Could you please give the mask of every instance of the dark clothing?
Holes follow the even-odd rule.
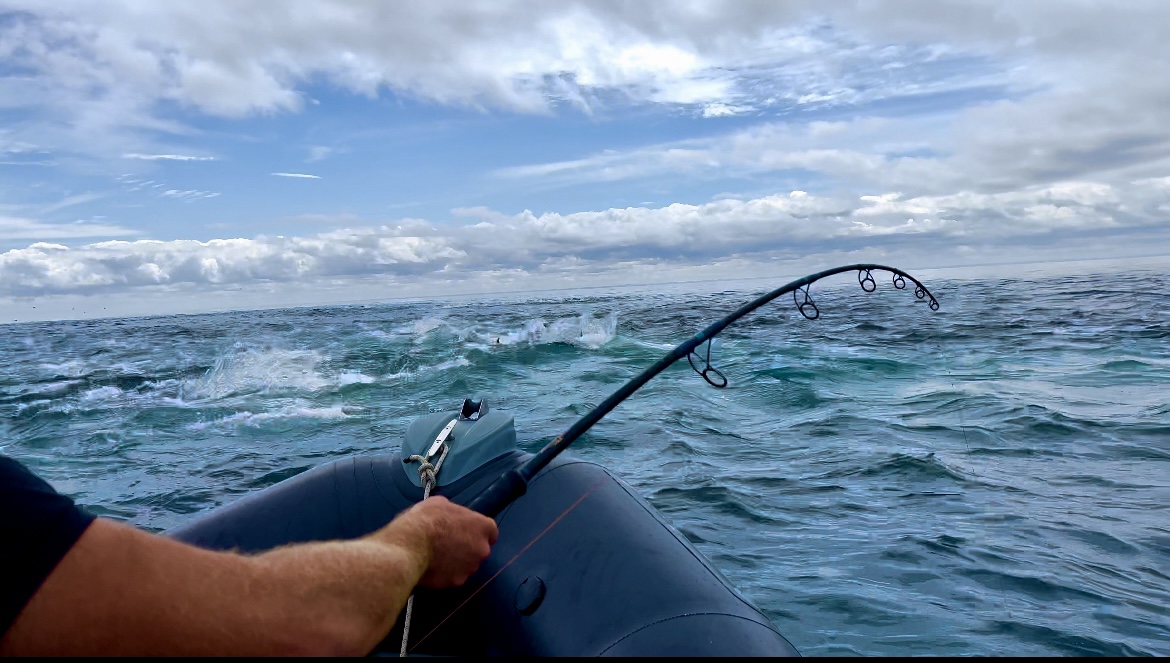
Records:
[[[70,498],[60,494],[18,462],[0,455],[0,637],[5,633],[38,589],[95,518],[77,507]]]

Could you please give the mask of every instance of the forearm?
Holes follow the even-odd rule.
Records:
[[[271,601],[273,611],[288,610],[291,621],[302,622],[309,628],[321,628],[332,646],[325,648],[336,653],[366,654],[385,637],[429,563],[429,546],[422,533],[408,521],[396,521],[383,530],[358,540],[302,544],[278,549],[253,557],[258,576],[265,583],[264,600]]]
[[[358,540],[297,544],[256,555],[206,550],[100,518],[90,525],[32,597],[0,641],[0,655],[365,655],[387,634],[415,584],[436,588],[460,586],[479,567],[499,535],[495,521],[436,496],[410,508],[380,530]]]
[[[386,634],[429,562],[430,547],[418,522],[402,517],[373,535],[358,540],[300,544],[253,556],[204,550],[102,519],[91,525],[30,601],[0,643],[0,653],[11,655],[215,655],[366,654]]]

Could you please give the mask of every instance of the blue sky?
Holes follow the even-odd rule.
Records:
[[[376,298],[753,276],[791,276],[848,261],[888,262],[909,269],[1164,255],[1170,252],[1170,82],[1149,72],[1170,70],[1170,6],[1136,1],[1120,7],[1092,2],[688,3],[517,2],[291,2],[278,14],[262,1],[163,3],[0,0],[0,304],[13,319],[200,310]]]

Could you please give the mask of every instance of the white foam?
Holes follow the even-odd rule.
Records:
[[[464,357],[460,357],[455,359],[443,362],[430,367],[424,367],[419,369],[420,371],[427,370],[439,371],[459,367],[470,365],[470,361]]]
[[[133,363],[120,362],[106,365],[105,368],[114,374],[125,375],[131,375],[139,373],[143,364],[148,363],[144,360],[140,360],[140,361]]]
[[[187,425],[188,429],[197,431],[215,427],[258,426],[274,420],[304,418],[329,420],[334,419],[342,419],[349,416],[342,405],[336,405],[324,408],[301,405],[291,405],[276,411],[268,412],[254,412],[246,410],[223,417],[210,422],[198,422]]]
[[[397,379],[413,377],[425,373],[447,370],[453,368],[470,365],[471,362],[465,357],[459,357],[455,359],[428,366],[422,366],[413,370],[407,370],[386,376],[387,379]]]
[[[376,382],[376,378],[360,373],[343,373],[337,376],[337,384],[340,386],[346,386],[352,384],[367,384]]]
[[[66,380],[50,382],[38,385],[34,393],[41,395],[46,395],[65,390],[74,385],[81,384],[80,380],[70,379],[72,380]]]
[[[633,344],[650,349],[666,351],[673,350],[678,344],[663,343],[634,339],[629,339]]]
[[[41,363],[40,366],[48,373],[66,377],[81,377],[89,373],[89,368],[85,362],[77,359],[73,359],[60,363]]]
[[[427,317],[416,321],[413,324],[411,330],[414,334],[421,336],[446,323],[440,318]]]
[[[527,322],[518,330],[496,334],[480,334],[478,340],[486,342],[486,345],[511,345],[520,343],[537,344],[566,343],[595,350],[612,340],[616,336],[617,314],[613,313],[597,318],[586,312],[577,317],[559,319],[550,324],[542,319],[535,319]],[[473,347],[483,347],[478,343]]]
[[[40,399],[32,401],[17,404],[17,413],[21,413],[30,408],[47,406],[48,405],[52,405],[54,401],[47,399]]]
[[[231,394],[246,392],[265,392],[289,390],[308,391],[320,390],[333,384],[318,372],[317,366],[324,358],[319,351],[270,349],[261,350],[237,348],[218,359],[213,367],[203,377],[188,382],[183,389],[184,397],[219,399]]]
[[[123,390],[113,386],[108,385],[89,390],[83,393],[80,399],[84,402],[88,402],[114,399],[124,395]]]

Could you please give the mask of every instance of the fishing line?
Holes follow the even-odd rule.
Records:
[[[578,506],[604,482],[604,476],[592,484],[579,498],[559,515],[543,530],[532,539],[522,548],[505,564],[494,574],[445,617],[411,648],[411,652],[423,643],[429,636],[435,632],[457,612],[461,609],[509,567],[514,563],[533,545],[542,538]]]
[[[808,288],[821,279],[844,272],[857,271],[859,283],[864,292],[873,292],[878,287],[872,273],[878,270],[892,273],[892,285],[899,290],[906,290],[908,280],[915,285],[914,293],[916,301],[927,304],[933,312],[939,309],[939,302],[920,281],[900,269],[876,264],[854,264],[822,271],[799,279],[759,297],[713,323],[676,347],[660,360],[626,383],[521,466],[504,474],[468,504],[469,508],[491,517],[497,516],[506,505],[526,492],[528,483],[545,466],[609,412],[654,377],[681,358],[686,357],[693,370],[714,387],[725,388],[728,380],[711,362],[711,340],[731,324],[752,311],[784,294],[791,293],[797,309],[806,319],[814,320],[820,317],[820,312]],[[702,358],[695,354],[694,350],[705,343],[707,347]]]
[[[963,416],[965,408],[963,394],[957,389],[955,380],[949,364],[949,354],[942,351],[941,340],[935,335],[935,355],[941,358],[944,370],[949,380],[952,391],[957,395],[958,406],[957,410],[959,419],[959,429],[962,434],[967,455],[970,456],[971,454],[967,430]],[[973,469],[972,473],[979,476]]]
[[[900,269],[876,264],[855,264],[822,271],[799,279],[754,299],[713,323],[676,347],[656,363],[630,380],[552,441],[523,465],[502,475],[467,505],[470,509],[494,518],[509,504],[527,491],[528,484],[537,473],[609,412],[653,378],[680,359],[686,357],[692,369],[709,384],[717,388],[725,388],[728,383],[726,376],[711,364],[712,340],[727,327],[742,317],[782,295],[791,293],[798,312],[808,320],[820,318],[820,311],[808,288],[815,282],[836,274],[857,270],[859,286],[867,293],[873,293],[878,287],[872,271],[880,270],[892,273],[892,285],[898,290],[906,290],[908,280],[915,284],[914,297],[933,311],[939,310],[939,302],[919,280]],[[519,551],[498,571],[434,627],[412,647],[412,651],[435,632],[532,546],[550,531],[589,496],[601,484],[600,479]],[[695,354],[696,348],[706,344],[702,358]]]

